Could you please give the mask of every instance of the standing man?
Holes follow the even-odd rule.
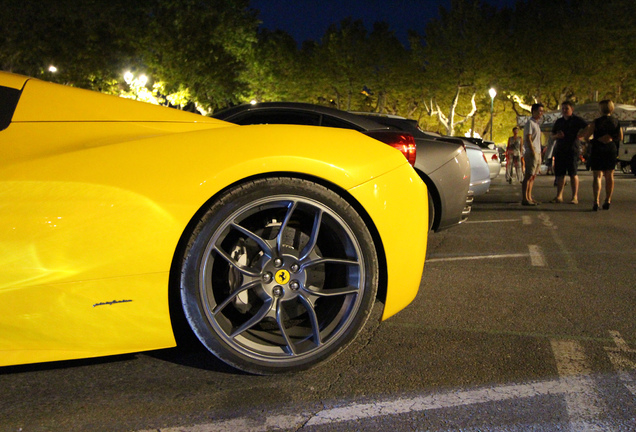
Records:
[[[572,197],[571,204],[578,204],[578,197],[579,179],[577,173],[578,162],[580,154],[580,144],[578,138],[579,132],[587,127],[587,122],[580,117],[573,114],[573,106],[571,102],[566,101],[561,104],[562,117],[556,120],[552,130],[552,138],[556,140],[554,151],[554,172],[556,177],[557,195],[551,202],[554,203],[563,203],[563,194],[566,181],[566,174],[570,175],[571,183]]]
[[[535,206],[540,204],[532,199],[532,192],[533,184],[540,167],[541,161],[541,131],[539,122],[543,115],[544,111],[543,105],[539,103],[534,103],[531,108],[532,118],[525,124],[523,133],[525,172],[522,184],[522,205],[529,206]]]

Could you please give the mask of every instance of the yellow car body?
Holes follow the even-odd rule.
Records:
[[[317,180],[362,206],[380,240],[378,250],[386,279],[383,320],[410,304],[420,284],[426,249],[427,192],[424,184],[398,151],[354,131],[296,126],[238,126],[198,115],[0,72],[0,89],[18,101],[13,110],[3,108],[4,125],[0,124],[0,267],[0,366],[121,354],[176,346],[169,311],[168,287],[175,252],[184,232],[202,207],[226,188],[254,177],[288,175]]]

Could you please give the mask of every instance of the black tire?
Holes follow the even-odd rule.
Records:
[[[634,175],[636,175],[636,156],[634,156],[631,160],[630,164],[631,170]]]
[[[429,188],[428,193],[428,204],[429,218],[429,222],[428,229],[429,227],[429,232],[432,232],[434,228],[435,216],[436,215],[435,208],[435,201],[434,201]]]
[[[183,256],[180,288],[182,304],[188,323],[202,344],[220,359],[238,369],[255,374],[266,374],[304,370],[338,353],[352,341],[367,321],[374,303],[378,285],[378,259],[373,239],[362,218],[342,197],[327,188],[306,180],[291,178],[270,178],[251,181],[229,190],[211,204],[194,229]]]

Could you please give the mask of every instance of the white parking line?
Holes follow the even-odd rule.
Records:
[[[275,415],[264,418],[241,418],[214,422],[186,427],[165,428],[142,431],[144,432],[235,432],[239,430],[247,432],[261,432],[290,429],[306,426],[324,425],[352,421],[358,421],[381,416],[393,415],[437,409],[452,408],[470,405],[549,395],[561,394],[566,391],[559,381],[549,381],[524,384],[503,386],[464,391],[455,391],[418,397],[383,400],[371,403],[351,403],[339,407],[322,410],[316,413],[307,412],[293,415]]]
[[[618,331],[609,331],[610,335],[614,341],[616,345],[616,349],[620,351],[622,351],[626,353],[636,353],[636,349],[631,349],[627,343]],[[605,348],[608,350],[612,350],[614,348]]]
[[[425,261],[428,263],[443,262],[447,262],[469,260],[496,259],[518,258],[529,257],[533,266],[546,266],[546,261],[541,248],[536,245],[528,245],[529,253],[505,254],[496,254],[482,255],[464,256],[437,258],[430,258]]]
[[[537,245],[528,245],[529,253],[532,266],[538,266],[542,267],[546,266],[546,261],[543,253],[541,248]]]
[[[550,395],[563,392],[563,389],[557,381],[549,381],[527,384],[513,385],[459,392],[455,392],[381,402],[364,404],[354,404],[344,407],[321,411],[307,422],[307,426],[358,420],[373,417],[456,407],[515,399],[535,397],[541,395]]]
[[[522,218],[520,219],[511,219],[489,220],[470,220],[470,219],[462,223],[465,224],[470,224],[493,223],[502,223],[517,222],[521,221],[523,225],[531,225],[532,223],[532,218],[529,216],[525,215],[520,217]]]
[[[570,420],[572,430],[576,432],[590,431],[590,432],[607,430],[601,424],[601,420],[604,410],[604,404],[599,395],[593,380],[590,376],[591,369],[582,347],[578,342],[570,340],[552,340],[551,345],[555,357],[560,380],[567,391],[564,395]]]
[[[483,220],[479,221],[472,220],[468,220],[463,223],[467,224],[471,224],[492,223],[501,223],[514,222],[518,222],[521,220],[519,219],[502,219],[498,220]]]
[[[607,430],[602,419],[605,406],[591,376],[591,368],[582,346],[577,341],[567,340],[550,340],[559,376],[558,380],[532,382],[524,384],[516,384],[459,391],[451,391],[407,398],[385,399],[367,403],[346,403],[337,407],[324,409],[317,412],[302,411],[291,414],[281,414],[246,416],[234,419],[214,421],[204,424],[147,430],[142,432],[234,432],[238,430],[248,432],[264,432],[333,424],[351,421],[362,421],[376,417],[451,408],[536,397],[562,395],[565,400],[570,422],[570,430],[591,432]],[[632,351],[616,331],[613,335],[619,347],[608,348],[608,351]]]
[[[636,397],[636,381],[630,372],[636,371],[636,362],[631,359],[636,350],[630,348],[618,331],[609,331],[617,347],[605,347],[607,354],[623,385]]]
[[[466,260],[492,259],[511,258],[529,257],[529,254],[524,254],[520,253],[518,254],[510,254],[488,255],[466,256],[457,257],[435,258],[427,259],[426,261],[427,263],[438,262],[457,261]]]

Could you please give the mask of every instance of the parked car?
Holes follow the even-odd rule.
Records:
[[[491,141],[487,141],[480,138],[465,138],[472,142],[480,147],[486,159],[489,169],[490,176],[491,180],[496,178],[499,174],[502,168],[501,163],[499,157],[499,152],[495,143]]]
[[[420,218],[428,209],[426,186],[399,152],[354,130],[276,125],[241,127],[208,117],[0,72],[0,198],[3,210],[0,214],[0,366],[113,355],[175,346],[179,324],[184,324],[217,357],[240,370],[262,374],[304,370],[342,351],[362,329],[378,296],[382,300],[384,320],[410,304],[420,286],[428,231]]]
[[[305,124],[352,129],[368,133],[384,130],[406,132],[414,136],[417,149],[414,167],[429,189],[429,203],[428,222],[430,230],[439,231],[448,228],[467,219],[472,203],[472,196],[469,192],[470,174],[470,166],[467,154],[462,143],[438,141],[422,135],[415,122],[404,118],[383,116],[370,117],[326,107],[311,104],[282,102],[271,102],[252,105],[242,105],[225,110],[214,115],[215,118],[241,125],[266,124]]]
[[[474,196],[479,196],[488,192],[492,181],[490,165],[482,148],[473,143],[466,143],[466,148],[471,166],[471,181],[470,186]]]
[[[501,167],[505,167],[507,165],[506,150],[506,146],[497,146],[498,155]]]
[[[436,139],[420,128],[417,121],[412,119],[407,119],[401,116],[373,113],[355,113],[387,126],[410,133],[414,136],[419,152],[423,155],[416,160],[417,168],[421,172],[426,183],[433,183],[440,186],[434,190],[441,188],[447,194],[453,190],[443,184],[449,182],[446,177],[453,178],[458,168],[449,160],[446,169],[436,169],[440,155],[448,154],[448,144],[455,146],[460,146],[466,150],[465,143],[454,140],[442,139]],[[468,186],[468,191],[463,211],[463,222],[467,219],[472,208],[474,194],[470,187],[470,180]],[[464,178],[471,178],[470,160],[467,165],[459,160],[453,161],[464,168],[460,174]],[[460,205],[460,200],[454,198],[450,200],[446,196],[444,205],[440,204],[437,213],[441,213],[441,208]],[[460,193],[465,187],[464,184],[456,193]],[[432,176],[435,172],[434,181],[428,181]],[[431,173],[426,175],[423,173]]]
[[[488,192],[491,182],[489,164],[481,148],[477,145],[462,137],[457,137],[445,136],[434,132],[426,131],[421,132],[428,138],[440,141],[459,144],[465,147],[470,164],[470,175],[469,194],[473,197],[479,196]]]
[[[624,131],[624,136],[622,144],[619,146],[618,159],[620,165],[623,170],[625,170],[630,166],[632,174],[636,175],[636,127],[627,127]]]

